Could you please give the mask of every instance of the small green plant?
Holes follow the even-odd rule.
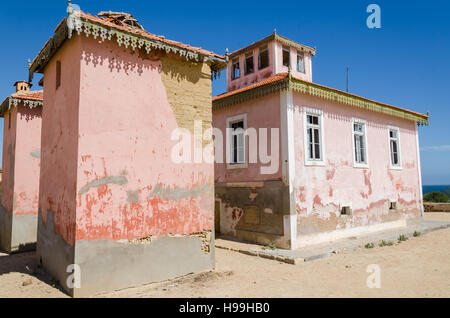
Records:
[[[376,246],[375,245],[374,243],[369,243],[365,245],[365,248],[368,249],[372,249]]]
[[[415,236],[413,237],[420,237],[421,236],[421,232],[419,232],[415,231],[413,235]]]
[[[277,250],[277,249],[276,245],[272,243],[273,244],[270,244],[261,248],[264,250],[269,250],[269,249],[273,251]]]
[[[387,242],[383,240],[379,245],[381,247],[389,246],[393,246],[395,244],[391,241]]]
[[[408,238],[404,235],[400,235],[398,239],[399,242],[404,242],[408,240]]]

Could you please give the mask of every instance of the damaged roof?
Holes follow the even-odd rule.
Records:
[[[98,17],[81,11],[73,11],[69,16],[63,19],[56,28],[54,36],[49,39],[31,64],[30,69],[30,80],[34,72],[43,73],[44,68],[56,52],[67,39],[71,37],[72,32],[80,34],[84,32],[86,36],[100,37],[103,40],[111,40],[115,36],[118,43],[127,47],[166,50],[166,52],[175,52],[180,54],[180,56],[193,57],[197,60],[201,59],[210,65],[213,72],[218,72],[226,67],[226,57],[204,49],[200,47],[196,47],[176,41],[167,39],[163,36],[159,36],[148,32],[142,28],[137,21],[132,15],[127,13],[107,12],[100,12]],[[68,25],[72,22],[74,24],[71,30]]]
[[[13,107],[17,106],[19,102],[23,102],[25,106],[32,108],[39,107],[43,107],[43,91],[42,90],[38,91],[34,91],[22,92],[24,91],[17,92],[11,95],[4,100],[0,107],[0,117],[4,117],[4,114]]]
[[[305,94],[347,105],[361,108],[405,119],[414,121],[420,124],[428,125],[429,120],[429,116],[403,108],[383,103],[372,100],[356,95],[315,83],[305,81],[295,77],[288,73],[280,73],[260,82],[250,85],[246,87],[219,95],[213,98],[213,111],[236,104],[284,90],[290,89]]]

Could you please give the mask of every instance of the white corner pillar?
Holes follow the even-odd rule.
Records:
[[[294,114],[293,95],[292,90],[288,89],[280,92],[280,104],[281,126],[282,146],[281,144],[282,154],[282,170],[283,182],[289,189],[289,194],[287,200],[289,200],[288,207],[289,205],[289,214],[284,215],[284,238],[289,241],[291,249],[295,248],[297,237],[297,217],[295,197],[295,153],[294,130]]]

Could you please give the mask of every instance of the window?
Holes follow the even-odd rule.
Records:
[[[240,64],[239,59],[234,59],[232,63],[232,68],[231,79],[234,80],[240,78]]]
[[[232,165],[245,164],[245,118],[238,118],[240,119],[229,120],[228,126],[231,130],[231,143],[230,148],[231,146],[230,156],[231,154],[230,163]]]
[[[366,126],[366,122],[361,120],[357,120],[353,119],[353,142],[355,157],[355,167],[365,167],[368,165],[367,150]]]
[[[8,116],[8,129],[11,129],[11,113],[9,113]]]
[[[397,168],[401,167],[400,148],[399,133],[399,129],[397,128],[390,128],[389,131],[389,138],[391,167],[393,167]]]
[[[254,73],[254,60],[253,53],[249,53],[251,54],[246,54],[245,59],[245,75],[251,74]]]
[[[288,47],[283,47],[283,66],[289,67],[291,65],[290,62],[290,48]]]
[[[397,202],[390,202],[390,209],[388,210],[392,211],[396,211],[397,209]]]
[[[307,115],[307,129],[308,151],[308,159],[313,160],[321,160],[321,144],[320,121],[320,117],[312,115]]]
[[[61,61],[57,61],[56,64],[56,89],[58,89],[61,85]]]
[[[259,70],[261,70],[269,66],[269,51],[267,46],[266,46],[259,48],[259,53],[258,66]]]
[[[323,122],[323,112],[320,110],[309,108],[303,108],[304,116],[304,125],[305,129],[304,136],[304,141],[305,165],[309,166],[312,165],[316,165],[323,166],[325,162],[325,155],[323,140],[324,131]]]
[[[352,208],[349,206],[343,206],[341,210],[341,216],[352,216]]]
[[[304,54],[302,53],[297,53],[297,71],[303,73],[305,73],[305,67]]]

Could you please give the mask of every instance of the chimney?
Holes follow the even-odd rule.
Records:
[[[19,81],[14,84],[14,85],[16,88],[16,93],[21,92],[29,92],[32,85],[29,83],[25,81]]]

